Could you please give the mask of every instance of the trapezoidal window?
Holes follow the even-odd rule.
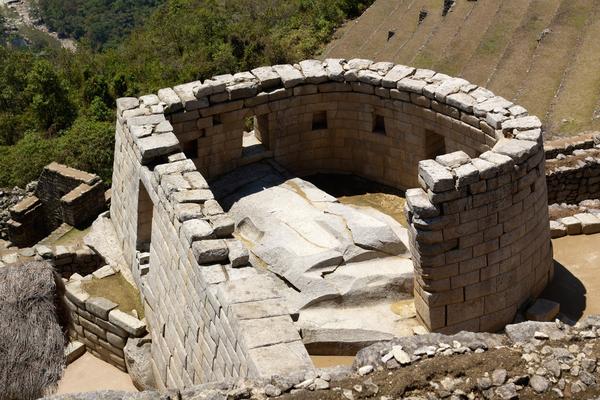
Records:
[[[269,115],[264,113],[263,115],[251,116],[247,118],[246,117],[243,138],[243,145],[242,156],[244,157],[255,156],[261,154],[263,154],[269,150],[270,146]]]
[[[425,133],[425,153],[426,159],[433,159],[440,155],[446,154],[446,147],[445,140],[444,136],[438,134],[432,131],[426,130]]]
[[[150,247],[152,232],[152,222],[154,205],[142,182],[140,180],[139,184],[137,218],[137,230],[136,249],[141,252],[150,252]]]
[[[198,148],[199,142],[198,144],[198,139],[194,139],[196,140],[191,140],[186,142],[182,142],[181,145],[183,152],[188,159],[194,159],[198,158]]]
[[[382,115],[374,114],[373,119],[373,130],[372,128],[373,133],[381,134],[382,135],[386,135],[385,119]]]
[[[328,127],[327,115],[327,111],[320,111],[313,114],[312,125],[312,129],[313,131],[327,129]]]

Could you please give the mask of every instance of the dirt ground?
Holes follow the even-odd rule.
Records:
[[[454,355],[449,357],[439,356],[402,368],[392,371],[384,370],[362,377],[355,377],[332,383],[332,390],[311,392],[305,391],[294,394],[284,395],[281,399],[325,399],[345,399],[342,389],[351,389],[356,385],[366,386],[364,382],[371,380],[378,388],[377,396],[368,396],[353,392],[355,399],[388,397],[393,398],[418,394],[422,395],[427,391],[433,391],[430,385],[433,382],[439,383],[444,377],[461,378],[463,382],[456,387],[467,393],[472,391],[479,393],[477,389],[477,378],[483,377],[486,372],[491,373],[496,369],[506,369],[509,378],[521,377],[527,374],[526,363],[521,357],[521,353],[511,348],[506,347],[499,349],[493,349],[481,354]],[[519,392],[519,399],[558,399],[557,393],[549,392],[536,395],[530,387],[526,387]],[[582,397],[565,392],[565,398],[592,398],[600,393],[600,388],[596,386],[587,390]],[[564,347],[574,342],[547,342],[548,346]],[[600,347],[596,339],[593,356],[597,358],[600,354]]]
[[[598,271],[600,264],[600,234],[586,235],[568,236],[553,240],[554,258],[557,263],[555,279],[542,295],[543,297],[557,301],[561,303],[561,312],[571,320],[576,321],[584,316],[600,314],[600,275]]]
[[[63,378],[59,383],[57,394],[61,394],[85,392],[100,390],[110,390],[108,389],[137,392],[128,374],[121,371],[109,364],[93,356],[89,353],[86,353],[67,367]]]

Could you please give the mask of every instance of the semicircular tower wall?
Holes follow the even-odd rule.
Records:
[[[209,180],[247,162],[242,149],[242,137],[248,118],[254,118],[254,126],[272,158],[298,175],[322,172],[351,173],[402,189],[419,188],[407,191],[411,246],[416,268],[415,299],[419,316],[429,329],[449,332],[464,329],[493,331],[512,321],[519,307],[539,294],[552,277],[552,253],[549,239],[541,123],[522,107],[464,80],[432,71],[361,59],[346,60],[331,59],[323,61],[307,60],[295,65],[264,67],[248,72],[220,76],[164,90],[158,94],[170,110],[175,133],[182,142],[193,142],[196,166]]]
[[[191,318],[174,310],[168,296],[181,300],[194,316],[208,303],[209,324],[230,326],[232,341],[202,348],[199,334],[194,357],[210,354],[207,364],[221,360],[220,349],[240,351],[236,360],[252,360],[252,370],[240,369],[245,363],[227,363],[226,376],[249,376],[267,371],[258,365],[268,359],[265,347],[249,347],[237,315],[224,313],[240,300],[229,293],[225,282],[211,283],[202,259],[219,241],[186,235],[184,227],[191,204],[209,202],[215,214],[201,216],[205,227],[229,245],[218,262],[223,265],[239,264],[242,245],[231,238],[232,226],[214,200],[208,181],[237,167],[267,156],[300,176],[318,172],[351,173],[406,190],[410,245],[415,267],[415,303],[419,319],[432,331],[496,331],[512,321],[520,306],[539,295],[554,274],[548,219],[543,143],[540,120],[517,105],[467,81],[428,70],[361,59],[304,60],[296,65],[276,65],[161,89],[158,94],[119,100],[111,214],[127,260],[133,266],[140,263],[149,247],[150,272],[134,272],[146,300],[149,318],[157,350],[155,358],[164,381],[184,363],[181,349],[188,347]],[[243,144],[244,131],[253,128],[265,149],[261,154],[248,153]],[[304,356],[287,366],[292,369],[309,361]],[[192,379],[200,382],[218,378],[214,375]],[[297,334],[286,345],[300,346]],[[176,240],[176,251],[166,241]],[[183,299],[175,293],[184,286]],[[262,290],[272,287],[261,281]],[[140,197],[145,188],[148,200]]]

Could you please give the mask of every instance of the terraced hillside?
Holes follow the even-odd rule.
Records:
[[[457,0],[450,13],[442,17],[442,0],[378,0],[360,17],[344,26],[324,51],[322,57],[365,58],[399,63],[437,70],[451,75],[462,76],[524,106],[543,119],[549,136],[561,136],[594,129],[600,130],[600,0]],[[419,24],[419,15],[425,9],[428,16]]]

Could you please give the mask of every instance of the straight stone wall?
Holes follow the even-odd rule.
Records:
[[[66,303],[71,312],[73,324],[72,338],[82,342],[93,355],[113,365],[123,371],[127,372],[123,349],[130,337],[143,337],[146,333],[146,325],[138,319],[117,309],[119,305],[103,297],[92,297],[82,287],[82,280],[72,280],[66,284]]]
[[[248,265],[248,253],[241,243],[233,238],[233,222],[216,202],[203,177],[179,150],[179,144],[163,114],[156,107],[159,98],[144,97],[139,99],[119,99],[111,212],[112,221],[144,300],[146,316],[153,342],[152,351],[156,378],[164,387],[185,387],[196,384],[233,378],[268,376],[275,374],[303,373],[314,368],[281,298],[275,281]],[[143,227],[151,222],[151,238],[148,269],[142,275],[140,263],[146,262],[137,249],[138,226]],[[151,221],[137,221],[149,217],[147,210],[138,215],[138,199],[142,184],[153,205]],[[140,137],[139,132],[149,128],[147,135]]]

